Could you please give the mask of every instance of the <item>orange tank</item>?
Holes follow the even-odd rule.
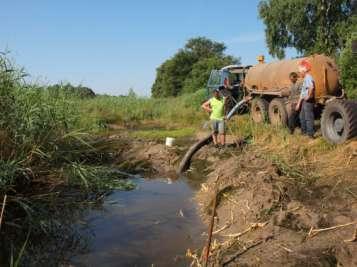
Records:
[[[339,83],[339,76],[337,67],[334,60],[324,55],[314,55],[312,56],[303,58],[287,60],[283,60],[266,64],[265,63],[256,65],[249,69],[245,79],[245,86],[250,91],[254,90],[261,91],[274,91],[274,92],[283,90],[289,88],[291,84],[289,79],[289,75],[292,71],[298,73],[298,65],[301,60],[306,59],[311,63],[311,74],[315,81],[315,98],[320,99],[328,95],[332,96],[338,94],[340,86]]]

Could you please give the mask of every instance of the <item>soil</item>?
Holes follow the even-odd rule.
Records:
[[[357,157],[349,157],[345,168],[338,168],[334,171],[327,169],[321,170],[321,176],[316,177],[302,171],[287,170],[250,146],[241,147],[241,141],[237,148],[235,140],[231,136],[228,148],[220,150],[210,145],[204,147],[195,155],[193,160],[204,160],[208,163],[203,175],[207,175],[207,181],[203,183],[195,198],[199,205],[202,219],[208,224],[212,213],[212,204],[218,187],[217,205],[213,238],[208,266],[357,266],[357,241],[351,242],[355,238],[354,233],[357,226]],[[141,140],[130,141],[130,146],[123,154],[123,158],[139,167],[138,171],[147,170],[166,177],[178,178],[175,171],[188,145],[174,148],[167,148],[163,144]],[[357,140],[345,147],[351,155],[357,154]],[[201,250],[189,254],[197,265],[203,264],[200,259]],[[141,170],[139,162],[145,162]],[[345,225],[352,222],[356,224]]]
[[[107,137],[113,141],[120,140],[125,143],[120,145],[116,154],[116,167],[122,171],[126,171],[132,174],[141,174],[147,178],[154,177],[162,177],[174,179],[178,179],[179,175],[176,173],[176,169],[182,156],[185,152],[189,144],[193,142],[191,139],[179,140],[184,143],[169,148],[162,143],[164,142],[152,141],[146,139],[134,138],[124,131],[119,135],[115,134]]]
[[[357,161],[354,157],[344,173],[335,173],[335,177],[301,177],[287,174],[280,166],[248,147],[240,151],[233,149],[218,153],[213,147],[204,147],[195,157],[209,159],[211,172],[209,173],[207,182],[203,184],[196,198],[200,205],[202,217],[207,223],[211,216],[213,199],[215,195],[215,188],[218,187],[216,216],[211,255],[209,263],[212,266],[357,266],[357,242],[349,242],[353,237],[357,224]],[[352,223],[356,224],[319,232],[314,230]],[[350,146],[355,148],[356,142]]]

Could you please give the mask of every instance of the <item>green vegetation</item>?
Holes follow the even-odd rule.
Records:
[[[120,96],[116,97],[110,96],[99,96],[95,98],[81,101],[78,104],[82,113],[81,126],[90,129],[99,131],[111,124],[119,125],[128,128],[143,126],[148,122],[153,121],[167,129],[177,127],[191,127],[202,122],[205,116],[200,107],[206,96],[205,90],[200,90],[192,94],[187,94],[174,98],[151,98],[132,96]]]
[[[71,98],[75,97],[84,98],[91,98],[95,97],[95,95],[94,91],[90,88],[79,85],[80,86],[75,86],[69,83],[60,83],[62,84],[57,84],[49,86],[46,88],[52,96],[64,95]]]
[[[157,98],[160,97],[164,97],[177,96],[189,92],[194,92],[205,87],[211,70],[214,68],[220,68],[226,65],[235,64],[239,63],[239,59],[223,54],[226,48],[224,44],[213,41],[204,37],[199,37],[188,40],[184,48],[179,50],[173,57],[165,61],[162,65],[157,68],[157,74],[156,79],[152,87],[152,96]]]
[[[6,197],[4,217],[1,224],[0,242],[2,254],[0,258],[0,264],[9,264],[13,258],[15,263],[25,261],[31,264],[33,259],[29,262],[28,255],[32,254],[37,246],[46,246],[47,239],[66,233],[65,212],[64,207],[71,209],[77,208],[88,201],[94,201],[110,190],[115,189],[131,190],[133,185],[122,179],[121,175],[111,169],[110,164],[116,154],[111,149],[112,145],[106,140],[93,136],[88,133],[81,131],[83,114],[78,105],[80,101],[79,95],[70,96],[70,91],[68,85],[63,88],[59,87],[44,88],[33,85],[28,85],[23,82],[24,72],[13,65],[4,55],[0,55],[0,136],[0,200],[2,204]],[[56,249],[56,241],[49,249]],[[69,216],[71,223],[74,218]],[[22,249],[25,243],[26,249]]]
[[[259,5],[259,14],[266,26],[266,39],[270,54],[282,58],[285,56],[284,50],[289,47],[295,48],[299,52],[308,55],[315,53],[324,53],[328,55],[333,55],[343,48],[354,22],[356,15],[352,15],[351,0],[325,0],[327,1],[315,0],[308,1],[300,0],[262,0]]]
[[[350,38],[347,40],[346,47],[342,51],[341,55],[339,58],[339,65],[341,72],[341,82],[347,93],[347,96],[351,99],[357,99],[357,55],[352,53],[352,40],[357,38],[357,22],[355,25],[356,30],[354,35],[351,34]]]

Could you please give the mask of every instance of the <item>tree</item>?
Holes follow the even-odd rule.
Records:
[[[285,57],[285,48],[294,47],[299,52],[303,54],[322,53],[329,55],[333,55],[340,51],[346,42],[347,37],[346,33],[353,24],[352,8],[349,0],[262,0],[259,5],[259,14],[266,26],[266,41],[271,55],[281,58]]]
[[[214,57],[204,58],[200,60],[193,65],[192,70],[189,74],[185,80],[183,88],[183,93],[193,93],[199,89],[204,88],[208,80],[212,69],[219,69],[224,66],[229,65],[233,63],[238,63],[238,60],[231,57],[232,56],[226,56],[222,57],[212,56]]]
[[[92,89],[81,85],[75,86],[70,83],[59,83],[61,84],[56,84],[48,86],[47,88],[51,95],[55,97],[60,95],[63,94],[69,97],[91,98],[92,98],[96,96],[96,95]]]
[[[190,72],[192,68],[192,66],[196,60],[191,53],[181,48],[171,59],[166,60],[157,70],[157,74],[156,79],[152,87],[152,93],[153,97],[162,97],[175,96],[179,95],[182,89],[184,80]]]
[[[236,63],[238,59],[232,58],[234,57],[223,55],[226,48],[224,44],[210,40],[204,37],[197,37],[189,40],[184,47],[177,52],[173,57],[167,60],[158,67],[155,81],[152,87],[152,97],[163,97],[176,96],[183,93],[183,89],[190,82],[185,80],[187,79],[199,86],[194,88],[196,90],[202,88],[204,78],[208,79],[207,71],[210,71],[212,66],[219,67],[223,67],[225,63],[230,64]],[[196,67],[195,74],[191,73],[195,65],[202,60],[213,59],[213,57],[216,64],[206,64],[202,63]],[[198,75],[198,67],[202,70],[203,75]],[[186,90],[193,91],[194,87]],[[218,64],[219,59],[222,64]],[[193,80],[197,78],[199,81]]]
[[[127,97],[132,98],[137,98],[137,95],[132,87],[130,87],[128,91]]]
[[[223,43],[216,42],[204,37],[199,37],[195,38],[189,39],[185,46],[185,50],[189,52],[198,60],[202,58],[213,56],[215,56],[222,57],[226,47]]]
[[[343,86],[347,93],[348,98],[357,99],[357,55],[353,53],[352,48],[352,41],[353,39],[357,40],[357,36],[350,35],[350,37],[347,41],[346,43],[346,47],[343,49],[338,61],[341,73],[341,81]],[[357,35],[357,26],[354,27],[356,27],[356,31],[355,35]]]

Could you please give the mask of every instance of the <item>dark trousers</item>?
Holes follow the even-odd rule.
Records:
[[[297,111],[293,110],[290,115],[288,119],[288,127],[290,131],[290,133],[293,133],[295,129],[298,124],[299,113]]]
[[[303,101],[300,113],[300,116],[301,130],[303,134],[306,134],[312,137],[314,134],[314,103]]]
[[[296,103],[294,102],[288,104],[288,115],[289,113],[288,122],[288,127],[291,134],[293,134],[296,127],[300,125],[299,111],[297,111],[295,110],[296,106]]]

